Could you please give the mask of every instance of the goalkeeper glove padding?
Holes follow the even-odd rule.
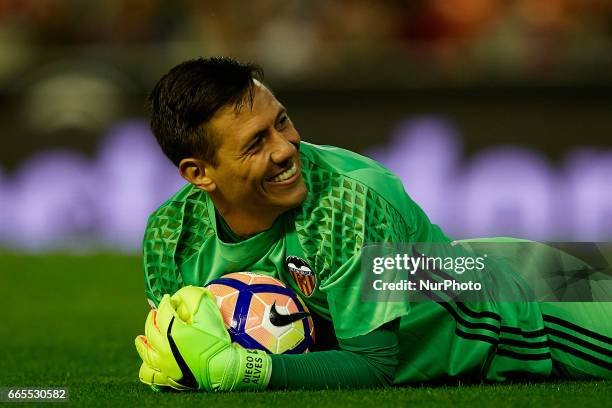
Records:
[[[143,361],[139,375],[141,381],[152,386],[163,387],[171,387],[178,390],[203,389],[209,391],[262,390],[267,386],[271,372],[271,358],[262,350],[248,350],[231,341],[213,294],[204,287],[187,286],[176,292],[172,297],[164,295],[157,310],[152,310],[147,317],[144,336],[138,336],[135,340],[136,348]]]

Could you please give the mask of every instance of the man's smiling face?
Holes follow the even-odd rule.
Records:
[[[236,111],[234,106],[226,106],[220,109],[207,124],[208,129],[220,143],[216,154],[218,165],[214,167],[208,167],[206,173],[214,183],[215,187],[211,194],[218,209],[224,217],[238,215],[239,219],[276,216],[291,208],[298,206],[306,197],[307,191],[301,173],[301,163],[299,157],[300,137],[289,118],[285,109],[270,91],[259,82],[255,82],[252,107],[247,100],[240,110]]]

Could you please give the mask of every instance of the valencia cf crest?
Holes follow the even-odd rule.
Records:
[[[288,256],[286,259],[286,267],[304,296],[308,297],[311,296],[314,291],[317,282],[315,274],[305,260],[296,256]]]

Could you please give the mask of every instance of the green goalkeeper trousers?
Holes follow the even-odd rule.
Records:
[[[573,379],[602,378],[612,379],[612,302],[562,302],[548,303],[522,302],[477,303],[424,302],[413,304],[409,313],[401,319],[400,332],[400,357],[395,379],[396,385],[451,380],[480,380],[497,381],[534,379],[556,377]]]

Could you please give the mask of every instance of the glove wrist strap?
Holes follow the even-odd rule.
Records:
[[[250,350],[237,346],[233,345],[238,361],[237,368],[231,390],[264,390],[267,386],[271,377],[272,362],[270,356],[263,351],[259,350]]]

